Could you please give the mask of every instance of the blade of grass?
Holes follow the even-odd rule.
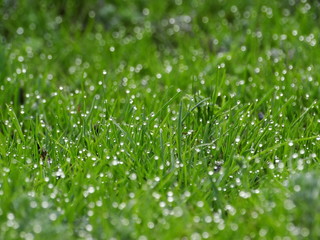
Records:
[[[268,148],[258,153],[251,157],[252,162],[255,158],[256,158],[262,155],[266,154],[275,150],[283,146],[284,146],[290,142],[295,143],[305,141],[312,140],[320,137],[318,136],[313,136],[311,137],[301,138],[293,140],[282,142],[284,143],[280,143],[274,146]]]
[[[187,112],[182,119],[182,122],[184,122],[186,118],[190,115],[192,111],[202,104],[204,102],[210,99],[211,98],[206,98],[204,99],[199,102],[193,107],[190,109],[191,110]]]
[[[113,124],[124,134],[133,146],[135,146],[135,144],[133,140],[130,136],[118,123],[113,120],[112,119]]]
[[[179,92],[175,94],[170,100],[166,102],[156,114],[149,120],[149,124],[150,124],[160,115],[163,110],[177,98],[181,93],[182,92]]]
[[[15,113],[13,109],[7,105],[8,111],[8,113],[18,134],[21,140],[25,143],[25,138],[19,122]]]
[[[295,126],[298,122],[302,120],[305,115],[306,115],[309,110],[313,108],[313,107],[316,103],[316,101],[315,101],[309,106],[311,107],[309,107],[301,114],[299,118],[298,118],[292,123],[291,128]]]

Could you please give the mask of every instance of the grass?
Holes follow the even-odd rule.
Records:
[[[320,74],[318,45],[320,33],[318,24],[320,4],[316,1],[203,1],[199,0],[153,1],[129,1],[54,1],[1,1],[0,7],[0,122],[0,239],[237,239],[319,239],[320,209],[319,197],[320,181],[319,158],[320,154],[319,81]]]

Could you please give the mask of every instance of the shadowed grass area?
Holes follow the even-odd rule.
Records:
[[[278,239],[316,239],[320,238],[318,208],[319,186],[320,124],[318,99],[320,95],[319,76],[319,3],[315,1],[206,1],[202,0],[150,1],[29,1],[7,0],[0,3],[0,226],[0,239]]]

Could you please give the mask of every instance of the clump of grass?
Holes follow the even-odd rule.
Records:
[[[198,1],[150,2],[132,1],[128,4],[117,0],[111,3],[78,1],[74,3],[59,1],[54,5],[46,2],[22,1],[5,1],[0,8],[2,23],[0,27],[0,161],[0,239],[55,239],[64,236],[69,239],[270,239],[319,238],[317,209],[319,162],[319,67],[317,63],[318,4],[311,1],[291,2],[262,1],[256,2],[219,1],[209,2]]]

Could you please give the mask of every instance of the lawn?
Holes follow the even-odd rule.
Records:
[[[320,2],[308,0],[260,1],[188,0],[163,1],[129,0],[63,1],[1,0],[0,6],[0,239],[50,240],[55,239],[140,239],[190,240],[211,239],[280,239],[320,239],[320,79],[320,24]]]

